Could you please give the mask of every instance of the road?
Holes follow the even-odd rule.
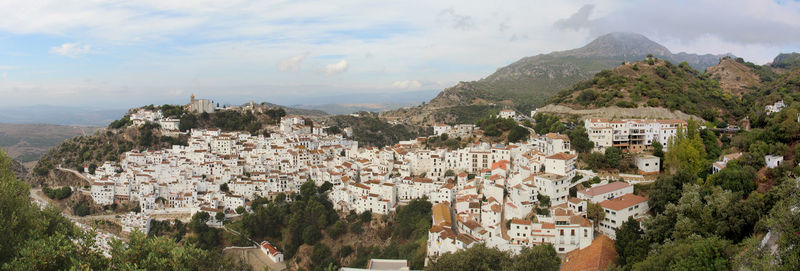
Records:
[[[77,221],[82,220],[105,220],[119,223],[119,220],[115,214],[105,215],[89,215],[81,217],[82,216],[76,216],[69,214],[62,209],[62,215],[71,220]],[[43,195],[40,188],[30,189],[30,198],[41,205],[43,203],[49,204],[55,206],[59,206],[52,200]]]
[[[90,184],[93,182],[87,177],[81,173],[75,170],[61,167],[61,165],[58,165],[57,169],[63,171],[69,172],[72,173],[77,176],[86,181]]]

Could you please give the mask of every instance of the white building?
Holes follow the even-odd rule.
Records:
[[[434,134],[434,135],[439,136],[446,133],[450,133],[448,132],[453,128],[449,125],[441,124],[436,124],[433,126]]]
[[[121,216],[121,222],[122,232],[126,232],[130,233],[137,229],[146,234],[149,232],[152,219],[147,215],[142,213],[136,213],[132,212]]]
[[[784,104],[783,100],[780,100],[771,105],[766,105],[765,107],[765,111],[767,115],[769,115],[773,113],[777,113],[781,111],[782,109],[786,107],[785,102]]]
[[[647,199],[643,197],[632,194],[627,194],[623,196],[603,201],[598,204],[602,207],[605,213],[605,217],[599,224],[599,228],[601,232],[613,239],[615,239],[615,230],[621,226],[629,217],[638,218],[642,217],[649,210]]]
[[[260,248],[262,252],[270,258],[274,263],[278,263],[283,262],[284,258],[284,257],[283,253],[278,250],[270,243],[266,241],[262,241],[260,244]]]
[[[212,101],[205,99],[195,99],[195,95],[193,93],[190,98],[190,103],[186,106],[190,112],[199,114],[202,113],[214,113],[216,108],[216,107]]]
[[[735,153],[724,155],[721,160],[716,162],[712,164],[712,174],[720,171],[726,168],[728,162],[739,158],[743,155],[740,151],[739,153]]]
[[[577,155],[565,153],[556,153],[545,158],[544,161],[545,172],[548,173],[560,175],[570,179],[575,176],[575,164],[577,159]]]
[[[566,203],[569,195],[570,179],[566,176],[547,173],[543,174],[534,175],[534,182],[535,186],[538,190],[538,193],[549,197],[551,201],[551,205],[553,206]]]
[[[634,162],[638,169],[638,173],[642,175],[652,175],[660,173],[660,158],[652,155],[645,155],[642,154],[634,156]]]
[[[516,112],[514,110],[508,109],[503,109],[505,110],[501,110],[498,115],[499,118],[505,118],[512,119],[516,116]]]
[[[664,120],[640,119],[627,119],[610,121],[606,119],[596,118],[591,118],[583,122],[590,140],[594,143],[594,151],[602,151],[609,147],[615,147],[632,152],[640,152],[651,146],[654,141],[658,141],[663,147],[666,152],[666,150],[669,139],[677,134],[677,128],[688,126],[686,121],[676,119]]]
[[[784,156],[774,155],[766,155],[765,158],[765,163],[768,168],[774,168],[778,167],[782,163],[783,163]]]
[[[633,186],[625,182],[621,181],[617,181],[602,185],[596,185],[593,187],[581,190],[577,192],[577,198],[583,200],[588,201],[592,203],[596,203],[615,198],[627,194],[632,194],[634,190]]]

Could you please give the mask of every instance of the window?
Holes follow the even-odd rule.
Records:
[[[560,231],[560,235],[563,236],[564,236],[564,231],[562,228]]]

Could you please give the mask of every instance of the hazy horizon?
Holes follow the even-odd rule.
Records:
[[[82,1],[60,1],[0,3],[0,90],[0,107],[27,106],[40,104],[113,108],[127,108],[148,104],[184,103],[190,94],[234,104],[255,100],[285,105],[347,103],[391,103],[398,97],[421,102],[428,97],[417,93],[435,93],[460,81],[477,80],[523,57],[580,47],[600,35],[610,32],[634,32],[642,34],[677,53],[718,54],[730,53],[762,65],[782,52],[800,51],[800,3],[793,1],[759,1],[755,0],[676,2],[646,0],[620,3],[613,1],[559,1],[543,5],[526,1],[505,2],[500,4],[480,1],[388,2],[353,1],[348,3],[261,1],[143,1],[116,3],[102,3]],[[366,98],[382,96],[383,100]]]

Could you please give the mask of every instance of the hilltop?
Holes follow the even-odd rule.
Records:
[[[387,112],[384,116],[388,118],[405,120],[410,123],[464,122],[456,113],[475,110],[459,108],[467,106],[480,106],[484,114],[503,107],[509,107],[525,112],[543,105],[561,89],[569,88],[581,81],[592,78],[594,74],[606,69],[610,69],[624,62],[641,60],[650,55],[677,62],[685,62],[693,68],[703,70],[718,63],[721,55],[700,55],[685,53],[674,54],[665,47],[640,34],[630,33],[611,33],[599,37],[581,48],[544,54],[523,58],[507,66],[500,68],[494,73],[478,81],[460,82],[454,86],[446,89],[428,103],[421,106]]]
[[[771,67],[786,70],[792,70],[800,66],[800,53],[794,52],[792,53],[782,53],[777,56],[770,65]]]
[[[746,102],[722,88],[719,82],[710,73],[702,73],[694,69],[685,63],[676,65],[666,60],[650,57],[645,60],[625,63],[611,70],[605,70],[595,75],[592,79],[576,84],[573,88],[562,91],[552,99],[552,103],[569,107],[575,109],[590,109],[616,106],[624,108],[653,107],[663,107],[672,110],[678,110],[688,114],[697,115],[707,120],[713,120],[720,116],[726,120],[734,121],[743,118],[747,113]],[[725,66],[712,69],[720,71],[725,70]],[[754,95],[746,95],[745,100],[751,100]],[[747,72],[736,68],[738,72],[745,73]],[[717,76],[728,76],[718,72]],[[726,66],[735,66],[728,62]]]
[[[576,83],[590,78],[595,74],[605,69],[610,69],[622,62],[640,60],[651,54],[660,58],[686,61],[691,66],[701,69],[717,64],[721,56],[711,55],[698,55],[683,53],[673,54],[665,47],[648,39],[644,36],[632,33],[611,33],[600,37],[580,48],[523,58],[505,67],[500,68],[496,72],[481,80],[469,82],[460,82],[455,86],[446,89],[428,103],[419,107],[398,110],[387,113],[385,117],[405,119],[412,123],[431,123],[444,121],[453,122],[461,122],[456,113],[467,111],[457,108],[467,106],[481,106],[480,110],[486,113],[504,106],[514,108],[524,112],[546,103],[549,98],[560,90],[571,87]]]

